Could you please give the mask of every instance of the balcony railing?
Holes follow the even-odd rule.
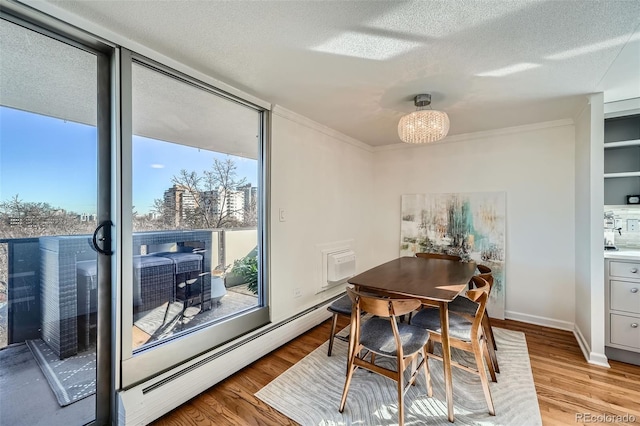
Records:
[[[0,347],[42,337],[62,357],[72,355],[76,350],[77,341],[82,340],[77,328],[78,303],[77,262],[95,259],[97,255],[91,247],[89,235],[29,238],[0,239]],[[203,254],[203,273],[214,273],[247,256],[255,255],[257,229],[245,229],[235,230],[225,229],[200,231],[163,231],[134,233],[134,255],[145,255],[155,251],[175,251],[175,247],[184,244],[199,248],[198,252]],[[242,279],[235,279],[229,275],[226,283],[227,287],[242,283]]]

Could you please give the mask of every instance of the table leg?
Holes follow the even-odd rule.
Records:
[[[449,339],[449,328],[448,303],[444,302],[439,302],[439,306],[441,329],[441,340],[444,376],[446,396],[448,411],[448,420],[454,423],[453,396],[452,378],[451,365],[451,355]]]

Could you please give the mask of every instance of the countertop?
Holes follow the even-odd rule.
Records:
[[[619,247],[619,250],[604,250],[604,259],[610,259],[631,260],[640,261],[640,248],[631,248]]]

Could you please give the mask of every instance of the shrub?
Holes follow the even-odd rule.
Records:
[[[234,261],[231,273],[238,276],[243,278],[248,285],[248,289],[255,294],[259,293],[258,292],[258,264],[256,256],[248,256],[241,259]]]

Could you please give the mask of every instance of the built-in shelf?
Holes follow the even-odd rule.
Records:
[[[632,172],[628,172],[610,173],[606,173],[604,174],[604,178],[615,178],[636,177],[640,177],[640,171],[636,171]]]
[[[627,140],[615,142],[609,142],[604,144],[604,149],[615,148],[633,146],[640,146],[640,139],[637,139],[633,140]]]
[[[605,119],[604,126],[604,200],[606,205],[626,203],[626,196],[640,194],[640,114],[627,114]]]

